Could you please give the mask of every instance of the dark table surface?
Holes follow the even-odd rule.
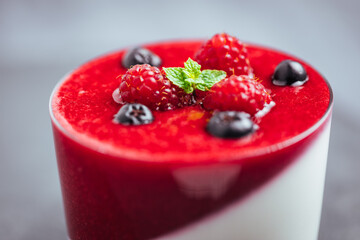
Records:
[[[0,239],[13,240],[48,240],[67,239],[59,184],[48,111],[48,101],[52,88],[63,75],[83,62],[97,55],[126,46],[152,41],[179,38],[207,38],[218,32],[226,31],[244,40],[278,48],[303,58],[322,72],[332,85],[335,95],[335,102],[322,217],[319,240],[357,240],[360,235],[360,150],[360,110],[359,99],[360,79],[359,74],[360,54],[359,1],[280,1],[176,1],[139,1],[135,4],[131,1],[64,1],[27,0],[19,1],[1,0],[0,5]]]

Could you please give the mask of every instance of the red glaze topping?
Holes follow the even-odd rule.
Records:
[[[120,154],[139,159],[157,161],[173,161],[177,160],[196,161],[215,159],[229,159],[236,156],[256,153],[261,149],[266,148],[292,138],[313,126],[325,113],[328,108],[330,100],[330,91],[323,77],[307,64],[300,60],[286,54],[265,48],[249,45],[247,49],[248,55],[255,77],[261,79],[264,86],[276,104],[269,113],[254,122],[260,127],[256,132],[244,138],[233,140],[226,140],[213,137],[204,130],[212,113],[198,106],[185,107],[170,111],[152,111],[155,119],[152,124],[140,126],[124,126],[112,123],[113,115],[117,113],[121,105],[114,102],[111,94],[119,86],[120,80],[115,77],[125,73],[127,69],[123,68],[120,63],[125,51],[116,52],[94,60],[79,68],[66,78],[54,95],[52,105],[55,117],[66,132],[88,145],[116,154]],[[195,53],[202,45],[203,41],[178,41],[144,46],[159,56],[162,60],[162,67],[182,67],[184,63],[189,57],[193,57]],[[274,69],[284,59],[292,59],[301,63],[308,73],[309,79],[303,86],[296,87],[288,86],[282,87],[272,84],[271,79]]]

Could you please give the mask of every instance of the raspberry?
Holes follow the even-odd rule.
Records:
[[[224,33],[220,34],[217,34],[209,40],[199,49],[195,55],[195,59],[202,67],[202,69],[215,69],[222,70],[226,72],[228,76],[235,75],[252,75],[253,70],[252,69],[249,62],[247,50],[243,43],[236,38]]]
[[[225,111],[243,111],[248,113],[254,115],[261,110],[263,110],[266,105],[272,103],[272,98],[266,91],[263,85],[254,79],[246,75],[238,76],[233,75],[215,84],[209,91],[204,93],[205,96],[203,100],[203,104],[204,108],[209,109]]]
[[[121,82],[119,88],[114,92],[113,97],[115,101],[122,104],[129,103],[141,103],[153,110],[159,110],[163,111],[176,109],[176,108],[192,104],[192,96],[186,93],[181,89],[171,83],[168,79],[164,77],[161,71],[157,67],[153,67],[147,64],[136,65],[129,69],[125,74],[121,76]]]

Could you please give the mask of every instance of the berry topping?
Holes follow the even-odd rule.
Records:
[[[278,64],[272,77],[272,81],[274,85],[282,86],[289,85],[295,86],[299,86],[303,84],[308,80],[308,76],[303,66],[298,62],[290,60],[285,60]]]
[[[233,75],[217,83],[212,87],[210,91],[196,95],[204,96],[203,103],[204,108],[225,111],[229,110],[234,111],[242,111],[254,115],[269,106],[272,106],[273,104],[271,96],[267,93],[264,87],[261,83],[254,79],[246,75],[238,76]]]
[[[206,128],[207,132],[216,137],[223,138],[239,138],[247,135],[251,133],[255,130],[255,126],[251,119],[249,114],[243,112],[231,111],[225,111],[223,112],[218,112],[213,115],[208,123]]]
[[[127,104],[121,107],[117,114],[115,115],[114,116],[114,122],[117,123],[125,125],[139,125],[148,124],[152,122],[153,122],[154,118],[151,112],[148,107],[144,106],[146,105],[131,103],[133,104]]]
[[[195,60],[205,69],[215,69],[224,70],[228,76],[235,75],[252,75],[252,69],[249,62],[247,50],[243,43],[236,38],[225,33],[217,34],[205,43],[197,52],[195,56]]]
[[[149,65],[158,67],[160,66],[162,61],[161,61],[160,57],[155,54],[147,49],[139,47],[137,47],[128,51],[122,60],[122,66],[126,68],[130,68],[135,65],[140,64],[149,64]]]
[[[136,65],[129,69],[125,74],[121,76],[121,82],[119,88],[114,91],[113,96],[115,101],[122,104],[129,103],[139,103],[147,105],[151,110],[171,110],[180,107],[193,104],[193,99],[191,95],[185,93],[184,90],[171,83],[168,79],[163,76],[161,72],[157,67],[153,67],[147,64]]]

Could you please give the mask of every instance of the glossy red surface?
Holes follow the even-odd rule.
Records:
[[[314,125],[324,114],[329,106],[330,94],[327,84],[315,70],[303,62],[309,76],[309,81],[300,87],[279,87],[271,84],[271,76],[277,64],[285,59],[293,58],[287,55],[261,48],[257,48],[249,46],[248,49],[251,62],[256,77],[262,80],[262,84],[267,88],[276,104],[269,114],[257,121],[259,129],[256,133],[249,137],[237,140],[224,140],[215,138],[203,131],[210,114],[199,107],[191,107],[173,111],[161,112],[153,112],[156,120],[153,124],[139,127],[133,127],[118,125],[111,122],[113,116],[121,107],[112,100],[112,93],[119,85],[118,75],[123,73],[127,70],[119,66],[123,55],[122,51],[94,60],[78,69],[69,76],[54,95],[53,105],[55,116],[66,131],[85,142],[93,141],[97,147],[113,152],[117,152],[129,154],[138,158],[140,153],[145,160],[157,161],[185,160],[179,155],[186,154],[191,157],[191,161],[207,160],[211,157],[231,158],[231,156],[246,153],[251,154],[263,148],[282,142],[295,136]],[[177,66],[183,66],[183,62],[193,55],[202,42],[180,42],[147,46],[162,58],[164,67]],[[71,128],[65,126],[71,124]]]
[[[271,84],[270,80],[273,70],[281,60],[293,57],[267,49],[249,46],[249,55],[255,75],[263,81],[264,86],[269,89],[276,105],[264,118],[258,120],[259,130],[251,136],[237,140],[225,140],[212,137],[203,130],[210,114],[197,106],[166,112],[155,112],[155,123],[138,127],[126,127],[112,123],[112,117],[118,110],[120,106],[113,101],[111,95],[114,89],[118,87],[117,75],[126,71],[119,66],[123,51],[117,52],[95,60],[82,66],[66,78],[54,95],[52,107],[56,122],[53,122],[54,136],[69,234],[71,239],[144,239],[153,238],[177,229],[218,211],[231,203],[239,200],[272,178],[297,158],[319,133],[321,125],[305,136],[294,141],[286,141],[304,132],[321,119],[327,111],[330,101],[330,92],[325,80],[313,69],[302,61],[309,75],[309,81],[301,87],[278,87]],[[164,67],[181,66],[186,59],[192,57],[201,42],[178,42],[147,46],[162,58]]]

